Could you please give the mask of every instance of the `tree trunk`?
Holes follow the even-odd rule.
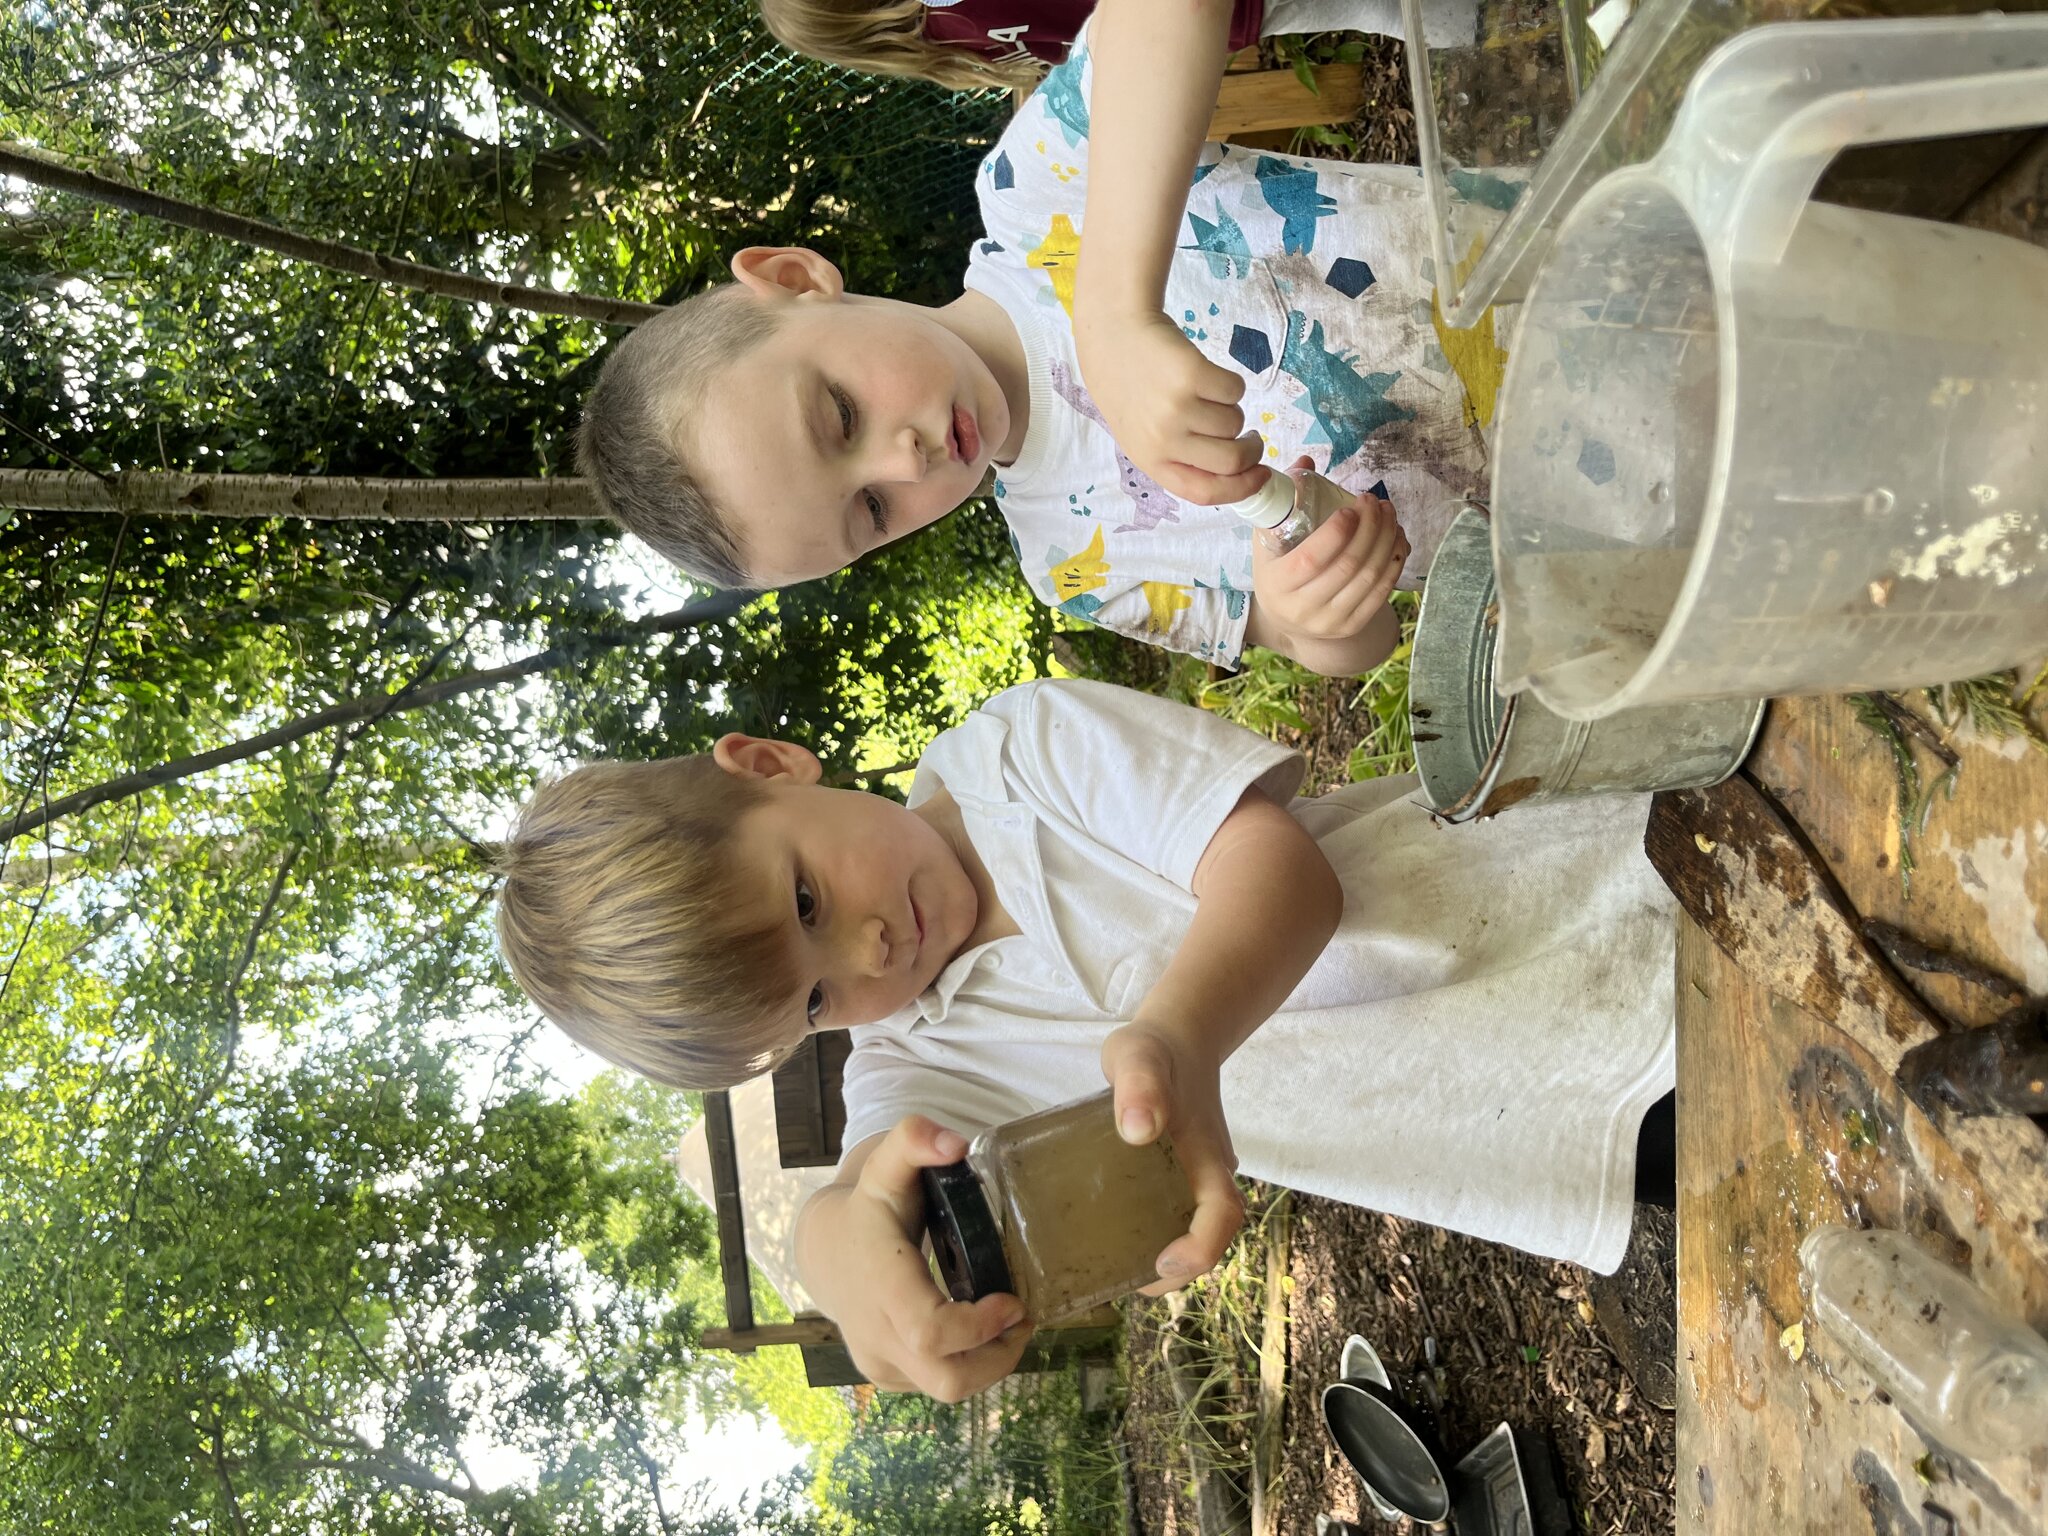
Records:
[[[0,142],[0,172],[45,188],[69,192],[117,208],[339,271],[452,299],[623,325],[639,324],[659,312],[658,307],[629,301],[498,282],[388,257],[369,250],[304,235],[243,216],[157,194],[78,168],[60,157],[18,143]]]
[[[82,471],[0,468],[0,506],[25,511],[193,515],[230,518],[298,518],[319,521],[416,521],[483,522],[598,519],[603,515],[586,481],[571,477],[446,479],[274,476],[128,471],[102,476]]]
[[[669,613],[621,626],[618,630],[600,634],[578,633],[555,645],[504,666],[338,704],[248,739],[122,776],[23,811],[0,827],[0,845],[63,818],[234,762],[251,759],[325,729],[383,717],[514,682],[639,640],[676,632],[732,615],[756,594],[739,591],[718,592]]]

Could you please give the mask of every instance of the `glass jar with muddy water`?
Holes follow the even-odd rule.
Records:
[[[1139,1147],[1123,1141],[1116,1128],[1111,1095],[1108,1091],[995,1126],[973,1139],[962,1162],[923,1170],[927,1226],[939,1272],[954,1299],[970,1300],[1003,1291],[1018,1295],[1035,1325],[1055,1325],[1157,1280],[1156,1260],[1163,1248],[1188,1231],[1195,1204],[1189,1180],[1165,1137]]]

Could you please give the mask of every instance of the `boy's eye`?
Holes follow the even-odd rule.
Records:
[[[837,408],[844,437],[850,439],[853,434],[854,415],[849,398],[842,391],[835,387],[831,392],[833,400]]]
[[[871,491],[864,493],[864,501],[870,516],[875,533],[879,536],[887,537],[889,517],[887,504],[877,495]]]
[[[797,913],[801,922],[809,924],[815,913],[816,901],[806,883],[800,879],[797,883],[796,892]]]
[[[822,1010],[824,1003],[824,996],[821,986],[814,986],[810,991],[807,1002],[806,1014],[807,1020],[815,1021]]]

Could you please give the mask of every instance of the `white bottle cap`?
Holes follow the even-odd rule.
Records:
[[[1283,473],[1269,470],[1267,482],[1252,496],[1226,504],[1227,508],[1246,521],[1259,528],[1272,528],[1284,521],[1293,509],[1296,491],[1294,479]]]

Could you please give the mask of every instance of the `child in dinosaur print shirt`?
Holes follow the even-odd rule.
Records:
[[[1339,485],[1389,500],[1411,547],[1400,585],[1417,584],[1460,498],[1481,492],[1495,385],[1504,360],[1491,317],[1473,332],[1446,332],[1437,317],[1422,185],[1418,170],[1304,159],[1213,143],[1201,151],[1168,278],[1166,311],[1209,360],[1245,379],[1244,425],[1264,437],[1267,464],[1284,469],[1304,456]],[[1120,452],[1082,382],[1071,327],[1088,169],[1091,64],[1085,30],[1070,59],[1050,73],[979,168],[979,197],[986,233],[974,246],[964,284],[1000,304],[1023,338],[1031,390],[1028,433],[1015,462],[996,468],[995,494],[1029,584],[1049,605],[1145,641],[1231,665],[1242,649],[1252,581],[1252,532],[1230,509],[1179,501]]]

